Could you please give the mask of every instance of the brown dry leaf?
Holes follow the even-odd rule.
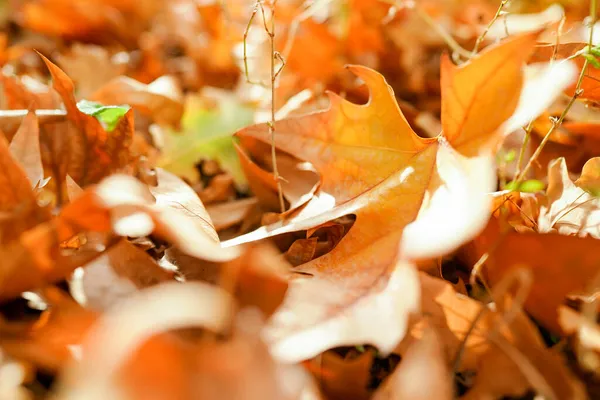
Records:
[[[4,351],[19,359],[27,360],[45,371],[53,371],[58,370],[64,366],[68,360],[78,356],[78,348],[85,334],[96,321],[98,316],[95,312],[84,309],[72,300],[55,289],[45,291],[46,300],[50,303],[49,309],[43,312],[39,319],[35,323],[15,324],[3,322],[0,326],[1,336],[0,343]]]
[[[147,85],[139,82],[131,78],[120,76],[110,81],[99,88],[91,97],[91,99],[107,105],[112,104],[128,104],[143,114],[160,124],[168,125],[176,127],[179,126],[184,110],[184,105],[182,99],[181,91],[176,80],[170,76],[164,76],[159,78]]]
[[[386,380],[373,396],[373,400],[420,400],[433,399],[448,400],[454,397],[454,388],[449,364],[443,349],[443,344],[435,329],[427,328],[422,338],[410,346],[396,370]]]
[[[281,181],[281,186],[284,198],[287,202],[286,209],[286,213],[292,212],[305,204],[310,200],[319,187],[320,180],[318,175],[309,163],[305,163],[299,162],[291,157],[280,154],[277,158],[277,165]],[[240,146],[236,145],[236,150],[240,160],[241,165],[252,192],[268,210],[281,211],[278,198],[278,191],[277,180],[273,174],[264,170],[260,166],[253,162],[249,156]]]
[[[240,307],[257,307],[266,318],[270,317],[281,304],[288,289],[288,272],[289,266],[275,249],[266,245],[256,245],[248,247],[239,258],[223,265],[223,272],[221,278],[221,285],[226,288],[231,288],[233,294],[237,300]]]
[[[89,188],[73,201],[62,209],[59,225],[60,237],[64,240],[72,237],[74,233],[89,231],[96,232],[113,232],[121,236],[140,237],[153,234],[171,243],[187,254],[202,259],[213,261],[226,261],[235,257],[238,253],[237,249],[222,249],[218,241],[218,237],[202,204],[192,190],[179,179],[162,170],[163,184],[151,189],[156,192],[156,199],[147,187],[134,178],[123,175],[114,175],[105,179],[95,187]]]
[[[37,187],[39,183],[43,181],[44,175],[44,171],[41,156],[39,130],[38,121],[34,111],[30,110],[24,119],[19,129],[13,138],[10,144],[9,149],[14,159],[21,165],[30,181],[32,188]]]
[[[9,146],[1,132],[0,133],[0,224],[0,244],[5,244],[13,240],[18,238],[20,234],[40,223],[47,221],[50,217],[48,210],[38,206],[35,194],[32,189],[32,185],[26,173],[16,161],[11,154]]]
[[[452,250],[483,228],[489,212],[489,200],[484,194],[494,183],[491,155],[486,149],[501,138],[501,126],[516,110],[522,83],[522,66],[534,44],[536,36],[531,34],[513,38],[488,49],[462,67],[452,67],[447,60],[442,67],[444,135],[434,139],[422,139],[415,134],[401,113],[390,89],[381,75],[367,68],[350,67],[372,90],[368,105],[360,106],[330,94],[330,110],[276,122],[276,147],[314,164],[322,177],[321,191],[335,199],[335,208],[309,219],[286,225],[265,228],[266,236],[312,227],[347,214],[356,214],[356,221],[352,229],[331,252],[298,268],[299,272],[315,275],[312,279],[302,279],[292,285],[289,297],[280,314],[286,316],[278,320],[278,334],[273,337],[275,354],[294,360],[310,357],[331,346],[356,343],[358,338],[335,338],[336,333],[331,327],[341,309],[347,317],[356,303],[371,295],[375,286],[383,285],[392,270],[401,236],[401,252],[407,257],[425,257],[438,255]],[[396,344],[388,339],[400,340],[400,331],[383,341],[380,332],[374,332],[359,339],[377,345],[385,354]],[[242,137],[250,136],[269,143],[267,124],[244,128],[238,134]],[[495,107],[493,119],[488,117],[490,107]],[[228,243],[238,243],[244,240],[239,238]],[[461,226],[458,233],[454,226]],[[301,311],[309,307],[311,312]]]
[[[531,389],[548,399],[587,399],[585,388],[567,367],[564,357],[553,349],[548,349],[535,325],[515,305],[513,300],[506,298],[496,303],[497,311],[493,326],[488,334],[491,345],[487,351],[480,358],[474,384],[463,398],[466,400],[487,398],[491,399],[503,396],[523,396]]]
[[[192,397],[193,378],[185,367],[193,363],[194,349],[169,335],[160,333],[173,329],[188,327],[200,327],[216,333],[223,332],[231,322],[234,300],[221,289],[197,282],[180,284],[174,282],[161,284],[134,294],[102,316],[85,338],[83,345],[83,358],[67,367],[58,391],[58,398],[63,399],[82,397],[113,398],[127,393],[135,399],[152,398],[154,389],[160,399],[178,399]],[[138,385],[142,385],[141,390],[136,390]]]
[[[370,377],[370,371],[374,358],[373,352],[369,351],[353,357],[344,358],[333,350],[329,350],[311,360],[306,362],[307,368],[313,375],[319,384],[319,386],[328,399],[337,400],[365,400],[371,397],[372,392],[368,389]]]
[[[212,221],[217,232],[238,224],[242,222],[257,205],[257,198],[249,198],[247,199],[243,199],[230,202],[208,205],[206,209]]]
[[[71,294],[81,305],[94,310],[101,311],[113,306],[132,293],[143,288],[174,279],[173,273],[163,269],[145,252],[126,240],[122,240],[95,260],[76,271],[69,283]]]
[[[60,94],[67,112],[67,118],[76,127],[76,132],[72,132],[70,137],[71,145],[68,173],[81,186],[97,182],[111,173],[121,170],[130,163],[129,147],[131,143],[134,131],[133,122],[133,113],[130,109],[119,122],[112,132],[107,132],[96,118],[79,110],[74,95],[74,85],[71,79],[61,70],[44,56],[40,55],[46,64],[52,76],[54,89]]]
[[[0,301],[5,301],[17,297],[20,293],[47,285],[65,279],[78,267],[88,262],[97,256],[102,250],[110,245],[110,241],[95,242],[80,246],[76,250],[64,249],[59,248],[59,238],[55,220],[38,225],[21,234],[18,238],[5,245],[0,245],[0,255],[3,260],[0,270]]]
[[[600,200],[575,184],[570,178],[564,158],[560,158],[550,163],[548,170],[548,187],[546,192],[547,206],[541,206],[538,221],[538,229],[540,233],[556,232],[565,235],[591,236],[595,238],[600,238]],[[587,164],[588,168],[587,173],[582,175],[584,184],[594,164]]]
[[[125,69],[125,65],[115,63],[106,49],[100,46],[75,43],[71,48],[69,53],[59,55],[57,60],[61,68],[77,85],[77,93],[79,98],[86,98],[112,79],[122,74]],[[117,104],[115,101],[110,104]]]
[[[421,318],[415,322],[410,331],[404,339],[397,347],[395,351],[403,355],[414,343],[421,339],[428,329],[434,328],[441,339],[447,359],[454,360],[458,353],[462,342],[466,340],[460,366],[458,371],[471,370],[476,368],[479,358],[489,347],[487,337],[491,324],[491,317],[488,312],[484,313],[468,337],[471,326],[485,305],[473,299],[457,292],[449,282],[420,272],[420,282],[422,294],[421,299]]]
[[[568,236],[550,233],[546,234],[506,232],[500,232],[497,221],[491,220],[485,232],[465,248],[463,252],[467,264],[472,265],[485,253],[489,253],[484,269],[492,287],[508,274],[513,273],[514,268],[521,267],[531,270],[532,276],[532,287],[523,307],[542,324],[556,332],[560,332],[558,321],[558,308],[569,294],[582,293],[592,278],[597,275],[598,256],[600,249],[600,241],[591,237]]]

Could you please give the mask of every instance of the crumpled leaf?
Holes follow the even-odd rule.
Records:
[[[97,311],[102,311],[119,303],[124,298],[142,288],[155,285],[161,282],[173,280],[173,273],[163,269],[146,253],[126,240],[122,240],[98,258],[77,271],[69,282],[72,295],[81,305]]]
[[[105,179],[96,186],[89,188],[62,210],[59,228],[60,238],[69,239],[74,233],[83,231],[102,232],[113,232],[121,236],[140,237],[153,234],[171,243],[186,253],[195,257],[212,261],[228,261],[237,255],[237,249],[222,249],[209,217],[196,194],[179,179],[163,171],[158,173],[163,177],[163,185],[153,189],[157,195],[156,199],[147,187],[134,178],[123,175],[114,175]]]
[[[389,264],[398,254],[398,244],[402,236],[402,254],[407,257],[430,257],[450,251],[479,232],[484,226],[489,214],[489,199],[483,194],[491,190],[494,182],[490,151],[501,136],[500,126],[515,112],[521,90],[523,64],[535,42],[536,34],[515,37],[488,49],[462,67],[453,67],[447,59],[442,65],[442,122],[444,134],[435,139],[421,139],[414,133],[401,113],[390,89],[381,75],[367,68],[349,67],[371,88],[371,99],[367,105],[359,106],[330,94],[331,107],[326,111],[276,122],[276,147],[314,164],[322,177],[321,191],[335,199],[335,208],[309,219],[263,229],[267,236],[312,227],[343,215],[356,214],[356,221],[352,229],[330,253],[297,268],[299,272],[315,275],[312,279],[300,280],[292,284],[289,296],[280,313],[287,318],[278,324],[279,333],[273,340],[274,353],[291,361],[309,357],[329,347],[356,342],[357,338],[335,338],[331,316],[343,310],[349,316],[353,304],[372,292],[373,283],[385,281],[394,268]],[[238,133],[241,137],[253,137],[269,143],[268,126],[264,124],[246,128]],[[389,345],[378,340],[382,332],[372,332],[368,340],[385,352]],[[430,224],[441,215],[451,224]],[[452,228],[460,220],[461,231]],[[239,238],[227,244],[239,243],[244,240]],[[310,306],[311,313],[301,311]],[[470,159],[462,155],[479,156]],[[328,295],[316,296],[317,291]]]
[[[565,235],[591,236],[595,238],[600,238],[600,200],[574,183],[570,178],[564,158],[559,158],[550,164],[548,170],[548,188],[546,193],[547,205],[541,207],[538,219],[538,229],[540,233],[556,232]],[[588,172],[583,176],[583,185],[590,181],[589,175],[593,165],[588,163]]]

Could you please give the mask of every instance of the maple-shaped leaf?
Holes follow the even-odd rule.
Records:
[[[271,234],[310,228],[346,214],[356,214],[356,222],[350,231],[331,252],[297,268],[299,272],[315,276],[292,282],[287,300],[272,321],[272,338],[275,354],[290,361],[307,358],[336,345],[354,344],[358,338],[340,334],[330,327],[350,317],[361,300],[386,287],[385,283],[393,271],[400,241],[402,256],[412,258],[436,256],[451,251],[484,228],[489,212],[489,201],[484,194],[495,186],[492,151],[504,133],[501,127],[517,108],[523,83],[523,66],[535,44],[537,33],[513,37],[487,49],[460,67],[452,65],[446,56],[442,63],[442,134],[435,138],[424,139],[416,135],[402,114],[391,89],[379,73],[364,67],[353,66],[349,69],[364,81],[372,95],[367,105],[357,105],[330,94],[330,108],[325,111],[280,121],[275,124],[275,145],[280,149],[312,163],[322,176],[321,193],[335,199],[335,207],[311,218],[265,229]],[[404,333],[381,335],[381,329],[372,329],[369,335],[361,334],[360,340],[374,344],[385,353],[391,350]],[[252,137],[268,143],[270,137],[267,123],[246,128],[237,133],[242,137]],[[244,241],[237,239],[228,244]]]
[[[81,186],[96,183],[104,177],[125,167],[129,162],[129,148],[134,134],[133,119],[133,111],[119,108],[93,108],[86,102],[80,108],[74,96],[74,83],[62,70],[46,58],[40,54],[51,74],[54,88],[62,98],[67,114],[67,118],[75,126],[75,132],[68,130],[60,133],[66,135],[70,133],[70,156],[68,168],[68,174]],[[108,128],[115,127],[109,133],[103,126],[103,122]],[[116,117],[125,114],[117,123]]]

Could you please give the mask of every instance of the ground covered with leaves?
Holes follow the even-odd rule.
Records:
[[[116,400],[267,399],[281,400],[446,399],[600,399],[600,304],[600,115],[600,30],[597,0],[420,0],[0,0],[0,399]]]

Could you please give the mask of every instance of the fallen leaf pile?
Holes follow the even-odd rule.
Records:
[[[600,399],[600,196],[600,44],[597,40],[597,0],[569,2],[472,0],[214,1],[176,0],[27,0],[0,2],[0,399],[109,399],[130,400],[253,399],[293,400],[516,399]]]

